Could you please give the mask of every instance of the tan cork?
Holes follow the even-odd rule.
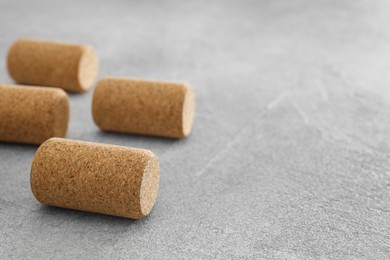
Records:
[[[57,88],[33,87],[21,86],[0,85],[0,141],[33,144],[40,144],[48,139],[52,137],[65,137],[67,132],[70,111],[68,95],[61,89]]]
[[[192,128],[195,110],[195,101],[194,94],[190,85],[183,83],[168,82],[125,78],[115,78],[107,77],[98,82],[93,97],[92,110],[94,121],[102,130],[109,131],[176,138],[182,138],[189,135]]]
[[[147,150],[72,140],[53,138],[48,140],[40,146],[32,162],[30,181],[32,191],[36,199],[42,204],[85,211],[105,214],[136,219],[142,218],[150,213],[157,197],[160,173],[158,159],[151,151]]]
[[[18,83],[22,84],[58,87],[71,92],[83,92],[88,90],[92,85],[96,77],[98,68],[98,59],[92,47],[88,45],[80,45],[38,40],[26,39],[20,39],[12,45],[8,53],[8,70],[12,78]]]

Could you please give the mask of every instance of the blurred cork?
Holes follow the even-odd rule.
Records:
[[[0,85],[0,141],[34,144],[39,144],[52,137],[65,137],[67,131],[69,118],[69,99],[67,95],[62,89],[56,88],[17,86]]]
[[[38,40],[26,39],[20,39],[12,45],[8,53],[8,70],[11,76],[17,83],[31,85],[58,87],[71,92],[83,92],[88,90],[92,85],[96,77],[98,68],[98,59],[92,47],[88,45],[80,45]]]
[[[112,78],[108,77],[98,82],[93,97],[92,110],[94,121],[102,130],[126,133],[148,135],[175,138],[182,138],[189,135],[192,128],[195,110],[195,101],[194,94],[190,85],[182,83],[123,78]]]
[[[148,215],[154,205],[158,191],[160,173],[158,159],[151,151],[147,150],[124,147],[56,138],[51,138],[40,146],[32,162],[30,181],[32,191],[36,199],[43,204],[48,205],[85,211],[105,214],[129,218],[138,219]]]

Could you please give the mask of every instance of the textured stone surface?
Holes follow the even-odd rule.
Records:
[[[70,123],[69,138],[151,149],[160,159],[161,175],[159,195],[154,209],[147,218],[137,221],[41,206],[34,199],[29,186],[29,171],[36,147],[0,143],[0,254],[6,258],[133,258],[138,259],[205,258],[305,259],[332,258],[386,259],[390,257],[390,81],[390,4],[388,0],[198,1],[189,2],[181,1],[72,1],[0,1],[0,81],[6,83],[12,83],[5,70],[5,55],[12,42],[20,36],[86,43],[94,46],[100,59],[99,79],[106,75],[186,81],[192,83],[197,99],[197,114],[191,136],[183,141],[104,133],[94,125],[90,111],[92,91],[79,95],[71,94],[72,115]]]

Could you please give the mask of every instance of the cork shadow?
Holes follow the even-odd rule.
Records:
[[[0,152],[5,151],[36,151],[39,147],[39,145],[35,144],[28,144],[18,143],[4,142],[0,142]]]
[[[20,83],[11,79],[7,81],[2,82],[7,85],[21,86],[34,87],[41,87],[50,89],[57,88],[61,89],[66,92],[66,93],[69,97],[78,96],[83,96],[87,94],[91,91],[93,94],[93,90],[95,86],[95,84],[89,89],[87,91],[81,92],[72,91],[62,88],[63,87],[44,85],[40,85],[28,83]]]
[[[182,143],[186,138],[182,139],[168,138],[162,137],[150,136],[134,134],[121,133],[117,132],[105,131],[99,129],[99,130],[96,131],[96,135],[99,139],[100,141],[102,140],[109,141],[113,141],[117,143],[125,141],[131,143],[151,143],[161,145],[168,145],[170,146],[174,144]]]
[[[84,92],[76,92],[63,89],[69,97],[70,98],[81,98],[88,95],[93,94],[95,85],[94,84],[91,88]]]
[[[86,225],[94,225],[97,223],[107,225],[121,226],[126,227],[137,224],[138,225],[145,223],[149,217],[147,216],[142,219],[132,219],[114,216],[102,214],[63,208],[43,205],[40,205],[36,212],[38,214],[38,218],[45,222],[53,223],[54,222],[58,222],[58,225],[66,221],[70,221],[83,226]]]

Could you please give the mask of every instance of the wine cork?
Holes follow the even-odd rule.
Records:
[[[0,85],[0,141],[34,144],[39,144],[52,137],[65,137],[67,131],[69,118],[69,100],[68,96],[62,89],[56,88],[17,86]]]
[[[13,44],[10,49],[8,55],[8,70],[12,78],[18,83],[22,84],[58,87],[71,92],[83,92],[88,90],[92,85],[97,75],[98,63],[97,57],[92,47],[88,45],[84,45],[68,44],[56,42],[27,39],[20,39]]]
[[[194,94],[190,85],[183,83],[168,82],[147,80],[124,78],[112,78],[108,77],[98,82],[93,97],[92,112],[95,123],[103,130],[126,133],[148,135],[175,138],[183,138],[190,134],[193,122],[195,109],[195,103]]]
[[[136,219],[141,218],[149,214],[155,202],[158,191],[160,173],[158,159],[151,151],[147,150],[124,147],[56,138],[51,138],[40,146],[32,162],[30,181],[32,192],[37,200],[42,204],[91,212]]]

